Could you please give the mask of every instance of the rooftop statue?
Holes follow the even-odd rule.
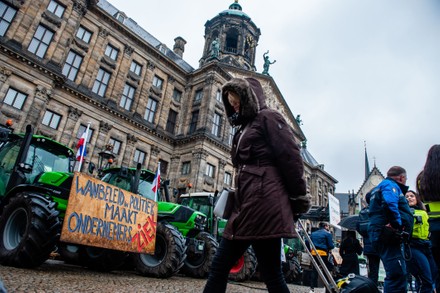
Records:
[[[218,38],[216,38],[212,41],[211,46],[211,57],[218,57],[219,55],[220,48],[220,44]]]
[[[264,74],[269,75],[268,70],[269,72],[269,67],[270,65],[275,63],[276,61],[275,59],[272,63],[269,59],[269,56],[267,55],[269,52],[269,50],[263,54],[264,62],[263,68],[264,68],[263,72],[261,73]]]

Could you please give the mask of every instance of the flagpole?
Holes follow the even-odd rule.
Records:
[[[78,172],[80,172],[81,171],[82,163],[84,159],[84,155],[86,148],[87,141],[88,137],[89,130],[90,128],[91,122],[88,122],[88,124],[85,133],[85,139],[83,147],[81,151],[80,157],[80,161],[78,167]]]
[[[160,184],[160,180],[157,175],[161,173],[159,173],[160,171],[160,162],[159,160],[156,174],[157,179],[156,177],[157,181],[154,183],[156,184],[155,188],[155,192],[154,197],[155,202],[157,202],[157,198],[158,186]]]

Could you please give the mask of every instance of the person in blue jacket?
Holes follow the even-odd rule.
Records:
[[[316,249],[316,253],[313,249],[311,252],[315,259],[317,253],[320,255],[324,263],[329,270],[332,271],[334,265],[329,262],[329,255],[334,247],[333,239],[332,235],[330,231],[330,226],[328,222],[319,222],[319,229],[311,233],[310,237],[312,242]],[[313,267],[313,269],[310,277],[311,279],[311,288],[317,288],[318,274],[317,269]],[[318,265],[320,263],[317,261]]]
[[[408,191],[408,186],[405,185],[407,180],[407,174],[404,168],[397,166],[392,166],[387,173],[387,178],[382,181],[371,193],[369,212],[370,223],[368,227],[368,232],[372,245],[379,254],[385,269],[386,275],[384,281],[384,293],[394,292],[399,293],[406,292],[407,288],[407,272],[403,250],[403,242],[408,243],[411,234],[414,221],[412,213],[404,194]]]

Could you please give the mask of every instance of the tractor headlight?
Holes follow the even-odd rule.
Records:
[[[203,215],[200,214],[196,216],[195,221],[195,228],[202,230],[204,229],[207,223],[207,217]]]

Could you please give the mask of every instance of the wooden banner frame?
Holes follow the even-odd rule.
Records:
[[[157,202],[114,186],[82,173],[75,172],[63,224],[60,240],[66,242],[130,252],[154,254],[156,237],[157,217]]]

